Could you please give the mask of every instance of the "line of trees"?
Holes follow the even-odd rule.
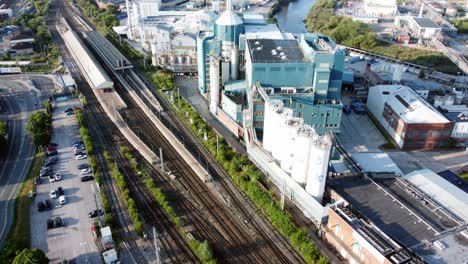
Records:
[[[8,127],[6,122],[0,121],[0,152],[4,151],[6,149],[7,143]]]
[[[50,142],[52,133],[52,120],[51,116],[44,111],[39,111],[34,113],[30,116],[26,126],[27,131],[32,135],[34,143],[38,146],[47,144]]]

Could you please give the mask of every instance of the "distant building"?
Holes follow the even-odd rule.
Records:
[[[451,136],[454,141],[458,144],[463,146],[468,146],[468,106],[464,105],[445,105],[439,107],[444,116],[451,121],[455,123]]]
[[[441,114],[414,91],[410,87],[399,85],[377,85],[369,88],[369,94],[367,104],[368,109],[375,117],[389,134],[393,138],[400,148],[407,149],[431,149],[443,147],[449,143],[454,123],[449,120]]]
[[[323,239],[336,249],[338,253],[350,263],[383,264],[408,263],[425,263],[416,257],[408,250],[390,237],[381,230],[373,223],[357,217],[343,202],[328,208],[328,222],[324,228]]]
[[[364,10],[366,14],[371,15],[383,17],[391,17],[396,15],[397,11],[397,5],[396,0],[364,0]]]
[[[442,31],[442,28],[436,24],[429,18],[410,16],[396,16],[395,19],[395,25],[400,27],[402,26],[406,26],[412,34],[413,37],[417,39],[429,39],[434,37]]]

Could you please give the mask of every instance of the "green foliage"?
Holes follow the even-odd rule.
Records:
[[[464,179],[467,180],[468,180],[468,171],[463,171],[459,176]]]
[[[138,234],[142,235],[144,231],[144,225],[141,217],[138,212],[135,201],[130,196],[130,192],[127,186],[124,175],[120,171],[117,165],[111,157],[107,150],[104,154],[105,159],[109,168],[109,171],[112,177],[114,178],[122,193],[122,195],[125,200],[130,218],[132,220],[134,227]]]
[[[160,70],[152,75],[152,79],[156,86],[160,89],[167,90],[171,90],[175,88],[175,83],[174,85],[173,77],[172,73]]]
[[[49,263],[49,259],[47,257],[44,252],[38,249],[34,249],[30,250],[29,248],[26,248],[17,255],[13,261],[13,264],[45,264]]]
[[[425,71],[422,69],[421,69],[418,74],[418,78],[422,79],[423,78],[425,77]]]
[[[464,34],[468,33],[468,19],[457,19],[452,21],[454,25],[458,30],[459,33]]]
[[[92,137],[89,131],[86,127],[84,117],[82,112],[81,109],[77,108],[75,109],[75,113],[77,120],[78,124],[81,126],[80,129],[80,133],[88,154],[93,154],[94,152],[94,146],[92,141]]]
[[[52,129],[52,120],[49,114],[43,111],[39,111],[32,114],[29,119],[26,126],[27,131],[33,136],[34,143],[37,145],[44,145],[50,142]]]
[[[6,122],[0,121],[0,152],[3,151],[7,144],[8,127]]]
[[[46,110],[47,115],[52,116],[53,108],[52,104],[49,100],[45,100],[44,102],[44,106]]]
[[[306,24],[308,31],[321,33],[329,36],[337,43],[361,49],[399,59],[442,71],[442,72],[455,73],[458,71],[458,67],[445,56],[441,53],[393,44],[384,43],[377,40],[377,36],[365,23],[353,21],[351,18],[333,14],[334,0],[318,0],[309,12],[306,18]]]

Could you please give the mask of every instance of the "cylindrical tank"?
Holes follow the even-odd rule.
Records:
[[[170,65],[174,65],[175,63],[175,56],[169,56],[169,61]]]
[[[297,133],[297,125],[293,125],[289,124],[286,120],[285,124],[284,129],[285,130],[284,135],[285,136],[281,137],[282,146],[280,165],[283,170],[288,173],[291,173],[292,166],[294,158],[295,150],[293,147]]]
[[[264,111],[264,118],[263,139],[263,148],[268,151],[272,153],[274,139],[273,132],[276,126],[275,121],[275,115],[277,115],[273,110],[272,102],[271,101],[269,102],[265,102]]]
[[[220,83],[219,68],[219,59],[211,56],[210,61],[210,110],[213,114],[217,114],[217,108],[219,104]]]
[[[309,164],[309,160],[311,148],[311,143],[312,143],[310,135],[308,133],[300,132],[294,141],[293,148],[295,149],[293,165],[292,166],[291,176],[297,183],[301,185],[305,185],[307,181],[307,175]]]
[[[231,80],[237,80],[238,76],[239,55],[238,49],[234,47],[231,51]]]
[[[331,143],[328,137],[319,137],[312,145],[310,154],[308,175],[307,180],[306,187],[306,191],[315,198],[319,202],[322,200],[325,187],[326,177],[327,171],[328,169],[329,155],[331,147]]]
[[[191,63],[191,57],[187,55],[185,58],[186,58],[186,61],[185,61],[187,65],[190,65]]]
[[[177,63],[179,64],[183,64],[183,57],[182,56],[178,56],[177,59]]]
[[[160,59],[160,61],[161,65],[166,65],[167,63],[167,56],[165,55],[163,55],[159,57]]]
[[[151,51],[152,55],[155,55],[157,52],[157,48],[156,43],[151,43]]]

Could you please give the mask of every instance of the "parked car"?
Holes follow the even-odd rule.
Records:
[[[92,176],[88,176],[90,175],[81,177],[81,182],[85,182],[89,181],[94,180],[94,177]]]
[[[54,228],[62,227],[65,226],[63,220],[59,217],[55,217],[53,221],[54,225],[53,223]]]
[[[37,203],[37,211],[40,212],[44,210],[45,210],[45,206],[43,202],[44,201],[40,201],[38,202]]]
[[[53,169],[51,167],[47,166],[43,165],[45,166],[42,166],[40,172],[45,173],[45,172],[49,172]]]
[[[74,158],[77,160],[82,160],[87,158],[87,155],[85,154],[82,154],[78,155]]]
[[[54,175],[50,174],[48,178],[49,178],[49,182],[51,183],[56,181]]]
[[[80,164],[76,167],[80,170],[85,169],[90,167],[89,164],[85,163],[81,164]]]
[[[51,142],[47,145],[51,146],[56,147],[58,146],[58,144]]]
[[[63,112],[66,113],[72,111],[74,111],[73,108],[68,108]]]
[[[82,141],[74,141],[76,142],[72,142],[72,147],[75,147],[77,145],[81,145],[85,143]]]
[[[93,218],[95,217],[104,215],[104,214],[103,210],[99,209],[98,210],[94,210],[88,213],[89,218]]]
[[[36,176],[35,179],[35,184],[38,185],[42,183],[42,180],[40,176]]]
[[[56,190],[50,190],[50,198],[52,199],[56,199],[57,198],[57,194]]]
[[[75,114],[74,111],[70,111],[65,114],[69,116],[71,115],[74,115]]]
[[[54,165],[58,162],[54,160],[48,160],[50,161],[45,161],[44,164],[44,166],[49,166]]]
[[[51,229],[54,228],[54,221],[51,219],[47,219],[47,229]]]
[[[62,177],[60,173],[55,173],[54,177],[55,179],[55,181],[59,181],[62,180]]]
[[[365,114],[366,112],[366,110],[361,106],[354,108],[354,111],[358,114]]]
[[[351,108],[349,106],[345,105],[343,107],[343,112],[346,114],[350,114],[351,112]]]
[[[58,154],[56,150],[52,151],[47,151],[46,154],[47,157],[54,156]]]
[[[47,152],[48,151],[56,151],[56,147],[49,145],[46,147]]]
[[[85,155],[86,153],[82,151],[76,151],[78,152],[74,152],[75,156],[81,155]]]
[[[62,196],[59,196],[59,204],[62,205],[66,204],[67,202],[66,197],[64,195],[60,195]]]
[[[76,153],[82,151],[84,151],[86,149],[84,145],[80,145],[76,147],[74,147],[74,152]]]
[[[84,175],[92,173],[91,169],[87,168],[81,170],[81,175]]]
[[[38,176],[43,177],[48,177],[53,174],[51,173],[53,172],[46,172],[44,173],[40,173],[40,175]]]
[[[52,204],[50,200],[49,199],[45,199],[47,200],[44,200],[44,205],[46,210],[48,210],[52,209]]]
[[[58,187],[56,191],[57,191],[57,193],[59,196],[64,195],[64,189],[62,187]]]

